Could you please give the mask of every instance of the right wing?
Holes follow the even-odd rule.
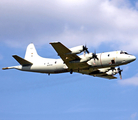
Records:
[[[79,63],[80,57],[75,54],[68,54],[71,53],[71,50],[70,50],[61,43],[59,42],[52,42],[54,43],[50,43],[53,47],[64,62],[68,67],[70,71],[71,69],[75,70],[80,69],[89,68],[89,64],[88,66],[87,62],[80,62]],[[75,62],[76,61],[77,61],[79,62]]]

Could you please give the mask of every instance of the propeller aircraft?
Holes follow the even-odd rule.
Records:
[[[96,54],[96,50],[94,53],[90,53],[87,48],[86,45],[84,47],[83,45],[71,48],[70,49],[63,45],[62,43],[58,42],[53,42],[51,43],[50,43],[60,57],[62,59],[53,59],[40,57],[37,53],[37,52],[33,43],[29,44],[26,50],[25,58],[24,59],[16,55],[13,55],[13,59],[14,57],[20,65],[2,68],[3,70],[10,69],[17,69],[23,71],[34,72],[43,73],[47,73],[48,75],[53,74],[69,72],[71,74],[74,72],[89,75],[96,77],[100,77],[110,79],[114,79],[118,78],[113,75],[119,74],[120,75],[120,79],[122,79],[122,75],[121,74],[123,70],[121,70],[119,66],[121,65],[125,65],[136,60],[136,57],[130,54],[129,54],[125,51],[119,51],[105,52]],[[84,54],[79,56],[76,54],[81,54],[79,53],[84,52]]]

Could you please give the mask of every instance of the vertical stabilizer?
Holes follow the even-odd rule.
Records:
[[[28,45],[26,50],[25,59],[31,62],[33,62],[37,60],[38,57],[39,59],[39,55],[38,55],[34,45],[33,43],[32,43]]]

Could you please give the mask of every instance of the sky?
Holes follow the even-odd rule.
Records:
[[[96,50],[98,53],[117,50],[124,50],[131,54],[135,55],[138,59],[138,1],[136,0],[51,0],[0,0],[0,79],[0,120],[39,120],[37,119],[45,120],[77,120],[75,119],[83,120],[99,120],[103,119],[108,120],[138,120],[138,98],[137,94],[138,88],[138,64],[137,60],[125,66],[121,66],[123,79],[120,80],[117,74],[118,80],[110,80],[74,73],[71,75],[67,73],[51,75],[36,73],[17,71],[19,70],[2,70],[3,67],[13,66],[19,64],[12,57],[12,55],[17,55],[24,57],[27,45],[33,42],[40,56],[48,58],[59,58],[55,51],[49,43],[53,41],[59,41],[69,48],[86,44],[91,52]]]

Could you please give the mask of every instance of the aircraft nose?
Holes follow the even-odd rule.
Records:
[[[124,63],[128,63],[132,62],[136,60],[136,57],[132,55],[129,55],[125,58],[126,59],[121,62]]]
[[[136,60],[136,57],[132,55],[133,56],[129,56],[131,57],[129,58],[131,62]]]
[[[132,60],[135,61],[136,59],[136,57],[134,56],[132,56]]]

